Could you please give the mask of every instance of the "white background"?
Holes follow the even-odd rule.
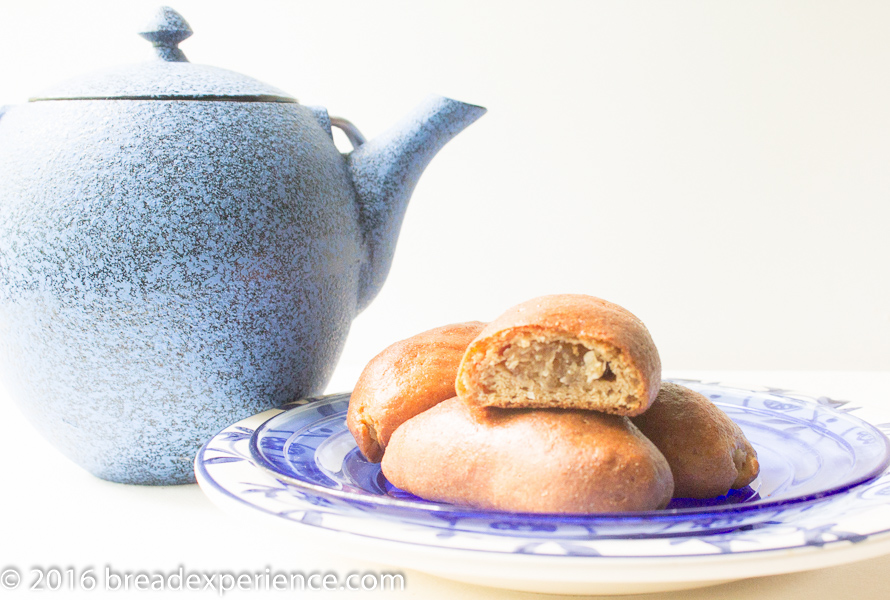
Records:
[[[175,0],[196,34],[181,46],[191,60],[246,73],[356,122],[369,137],[381,132],[432,91],[489,107],[489,113],[446,147],[422,178],[409,209],[390,277],[379,298],[356,320],[331,390],[349,389],[366,361],[390,342],[447,322],[492,318],[511,305],[541,294],[581,291],[623,304],[648,323],[667,369],[758,369],[743,382],[774,383],[762,370],[886,370],[890,356],[890,243],[885,232],[890,218],[890,2],[785,2],[377,1],[251,2]],[[6,397],[2,399],[5,550],[19,567],[105,565],[132,569],[209,568],[367,568],[305,546],[288,531],[257,530],[214,509],[194,486],[144,489],[101,482],[73,465],[38,437]],[[151,58],[148,44],[136,35],[155,2],[0,0],[0,104],[20,103],[61,80],[99,68]],[[684,594],[691,598],[883,598],[887,558],[811,573],[746,581]],[[806,391],[886,403],[884,379],[848,373],[823,377],[776,375],[777,385],[809,386]],[[410,572],[410,598],[506,598],[531,597],[461,585]]]
[[[432,91],[488,107],[489,113],[448,145],[425,172],[409,206],[392,271],[380,297],[357,319],[332,388],[348,390],[366,360],[392,341],[451,321],[492,319],[509,306],[538,295],[571,291],[596,295],[626,306],[648,324],[668,369],[885,369],[890,358],[890,243],[886,231],[890,217],[890,4],[883,2],[745,2],[417,1],[250,2],[179,0],[174,4],[196,32],[181,46],[191,60],[245,73],[355,122],[370,137],[379,134]],[[2,2],[0,25],[0,104],[16,104],[63,79],[101,67],[150,59],[150,45],[136,35],[156,2]]]

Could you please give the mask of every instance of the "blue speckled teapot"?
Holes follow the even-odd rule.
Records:
[[[485,112],[483,108],[439,97],[432,98],[392,130],[366,143],[354,127],[261,82],[226,70],[189,63],[177,44],[192,33],[180,15],[165,7],[142,36],[154,43],[159,60],[97,73],[57,87],[24,105],[0,108],[0,375],[6,388],[35,426],[68,457],[99,477],[124,483],[165,484],[194,482],[192,460],[203,441],[228,424],[296,397],[320,393],[331,376],[353,318],[376,296],[388,272],[406,205],[424,167],[444,144]],[[331,125],[343,128],[355,149],[343,155],[332,141]]]

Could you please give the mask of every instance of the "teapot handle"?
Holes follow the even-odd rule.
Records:
[[[353,148],[356,149],[366,142],[366,138],[353,123],[346,119],[332,116],[330,119],[331,126],[340,129],[345,134]]]
[[[366,139],[356,126],[348,120],[340,117],[330,117],[326,108],[319,106],[306,106],[318,123],[329,135],[332,135],[331,128],[336,127],[342,131],[348,139],[354,150],[366,142]]]

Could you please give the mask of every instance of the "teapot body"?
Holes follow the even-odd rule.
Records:
[[[322,392],[334,368],[356,310],[363,246],[355,194],[346,163],[312,110],[296,103],[201,100],[83,100],[38,101],[9,108],[0,119],[0,377],[31,422],[65,454],[98,477],[124,483],[165,484],[194,482],[192,461],[201,444],[226,425],[298,397]]]

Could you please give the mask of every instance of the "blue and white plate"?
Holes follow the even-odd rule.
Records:
[[[763,471],[756,488],[709,506],[684,505],[665,511],[619,515],[533,515],[479,511],[427,502],[390,487],[376,466],[362,460],[344,429],[345,395],[305,400],[282,411],[269,411],[232,425],[210,440],[196,457],[196,474],[203,491],[221,506],[297,527],[306,536],[358,557],[464,581],[531,591],[610,594],[684,589],[746,577],[798,571],[847,562],[890,552],[890,473],[886,472],[888,441],[878,429],[853,415],[849,404],[775,390],[751,390],[698,382],[680,382],[710,396],[741,425],[759,453]]]
[[[675,499],[666,510],[629,513],[568,515],[514,514],[510,517],[559,538],[596,538],[641,536],[673,536],[697,532],[717,532],[788,517],[806,509],[809,505],[845,491],[879,475],[890,462],[890,448],[885,437],[871,425],[847,413],[835,410],[830,405],[718,387],[697,382],[682,382],[708,397],[742,427],[757,452],[761,463],[761,475],[749,487],[712,500]],[[503,520],[505,513],[475,509],[427,501],[392,486],[381,473],[380,465],[365,461],[345,423],[349,394],[340,394],[293,407],[261,424],[250,440],[252,462],[284,483],[296,486],[302,492],[323,497],[346,512],[352,509],[382,517],[435,525],[448,518],[456,529],[486,533]]]

